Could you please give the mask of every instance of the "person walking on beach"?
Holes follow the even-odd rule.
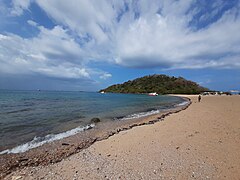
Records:
[[[198,98],[198,102],[202,101],[201,100],[201,95],[199,94]]]

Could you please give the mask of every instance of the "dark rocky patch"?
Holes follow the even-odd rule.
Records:
[[[96,123],[100,122],[100,119],[98,118],[92,118],[91,121],[91,123]]]

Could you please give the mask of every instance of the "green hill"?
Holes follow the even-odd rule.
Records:
[[[125,82],[122,84],[117,84],[110,86],[105,89],[100,90],[100,91],[116,93],[145,93],[156,92],[159,94],[198,94],[204,91],[209,91],[209,89],[202,87],[196,83],[185,79],[181,77],[177,78],[172,76],[172,77],[164,75],[155,75],[157,74],[153,75],[146,76]]]

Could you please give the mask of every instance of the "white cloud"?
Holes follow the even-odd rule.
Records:
[[[104,74],[100,75],[100,79],[101,79],[105,80],[112,77],[113,76],[109,73],[102,73]]]
[[[15,16],[17,16],[22,15],[23,11],[28,9],[29,5],[30,7],[31,0],[12,0],[12,3],[13,7],[11,11],[11,14]]]
[[[114,11],[111,6],[111,4],[104,0],[100,1],[94,0],[96,1],[74,0],[65,1],[53,0],[50,1],[46,0],[37,0],[38,5],[45,10],[48,15],[53,18],[59,23],[63,24],[67,26],[72,30],[78,33],[82,37],[86,36],[90,33],[93,38],[94,43],[103,43],[109,40],[109,34],[105,33],[103,29],[111,25],[111,21],[114,16]]]
[[[29,19],[28,24],[39,29],[39,34],[35,37],[28,39],[12,34],[0,34],[0,71],[8,73],[38,73],[54,77],[67,78],[89,78],[93,75],[98,74],[99,79],[106,79],[112,76],[109,73],[91,69],[89,64],[99,61],[114,63],[123,66],[138,68],[149,68],[153,67],[164,68],[186,68],[190,69],[195,68],[240,68],[240,28],[239,5],[227,11],[215,22],[210,23],[206,26],[199,28],[188,25],[201,10],[201,7],[191,7],[195,1],[189,0],[181,0],[177,1],[169,0],[165,0],[161,1],[157,0],[150,1],[144,0],[133,1],[104,0],[100,1],[96,0],[91,1],[81,0],[53,0],[49,1],[45,0],[27,0],[21,1],[13,0],[12,14],[17,15],[21,15],[24,10],[28,10],[31,2],[37,3],[57,25],[51,29],[40,26],[42,22],[36,22]],[[221,9],[221,3],[213,5],[215,9],[199,18],[200,24],[205,21],[215,16]]]
[[[39,24],[34,21],[30,20],[28,20],[27,23],[32,26],[37,27],[38,25]]]
[[[39,28],[40,32],[38,36],[31,39],[25,39],[19,36],[12,34],[8,34],[6,35],[0,34],[0,72],[4,73],[19,74],[28,74],[37,73],[48,76],[52,77],[63,78],[71,78],[75,79],[82,78],[89,79],[92,72],[86,65],[88,61],[84,59],[85,53],[83,50],[67,32],[67,31],[60,26],[56,26],[52,29],[47,29],[41,26],[36,26]],[[105,71],[100,74],[105,75]]]
[[[217,21],[204,28],[197,30],[189,26],[190,21],[199,10],[190,7],[195,2],[190,0],[172,1],[168,0],[158,1],[147,1],[143,0],[137,1],[128,1],[127,6],[123,2],[115,1],[95,1],[71,0],[67,2],[59,0],[50,1],[44,0],[38,0],[37,2],[46,12],[50,16],[58,22],[66,26],[71,30],[77,33],[79,37],[84,37],[88,35],[93,38],[84,45],[90,48],[95,58],[112,60],[119,65],[131,67],[159,67],[182,68],[193,68],[216,67],[220,68],[229,67],[240,68],[238,61],[234,60],[230,54],[234,54],[236,60],[240,55],[240,36],[238,32],[240,28],[240,19],[236,15],[240,7],[233,8],[228,11]],[[208,12],[208,14],[200,19],[212,17],[216,15],[221,9],[222,3],[213,4],[214,12]],[[140,18],[134,18],[137,14]]]
[[[227,12],[219,20],[208,27],[197,31],[193,31],[188,27],[189,17],[184,14],[180,14],[176,13],[177,17],[172,14],[178,6],[174,6],[172,7],[166,7],[170,12],[170,19],[168,14],[164,15],[155,14],[150,17],[152,19],[142,16],[130,25],[125,31],[120,33],[118,41],[118,55],[116,62],[121,65],[132,67],[159,66],[165,67],[167,66],[176,68],[191,67],[199,68],[204,67],[219,67],[224,68],[222,59],[228,59],[228,65],[236,68],[236,67],[240,68],[238,63],[227,57],[232,54],[235,54],[235,56],[240,57],[240,36],[238,32],[240,28],[240,19],[235,17],[234,9]]]

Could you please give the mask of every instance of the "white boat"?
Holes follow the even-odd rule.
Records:
[[[147,94],[150,96],[157,96],[159,95],[155,92]]]
[[[103,94],[106,92],[102,91],[99,93]]]

